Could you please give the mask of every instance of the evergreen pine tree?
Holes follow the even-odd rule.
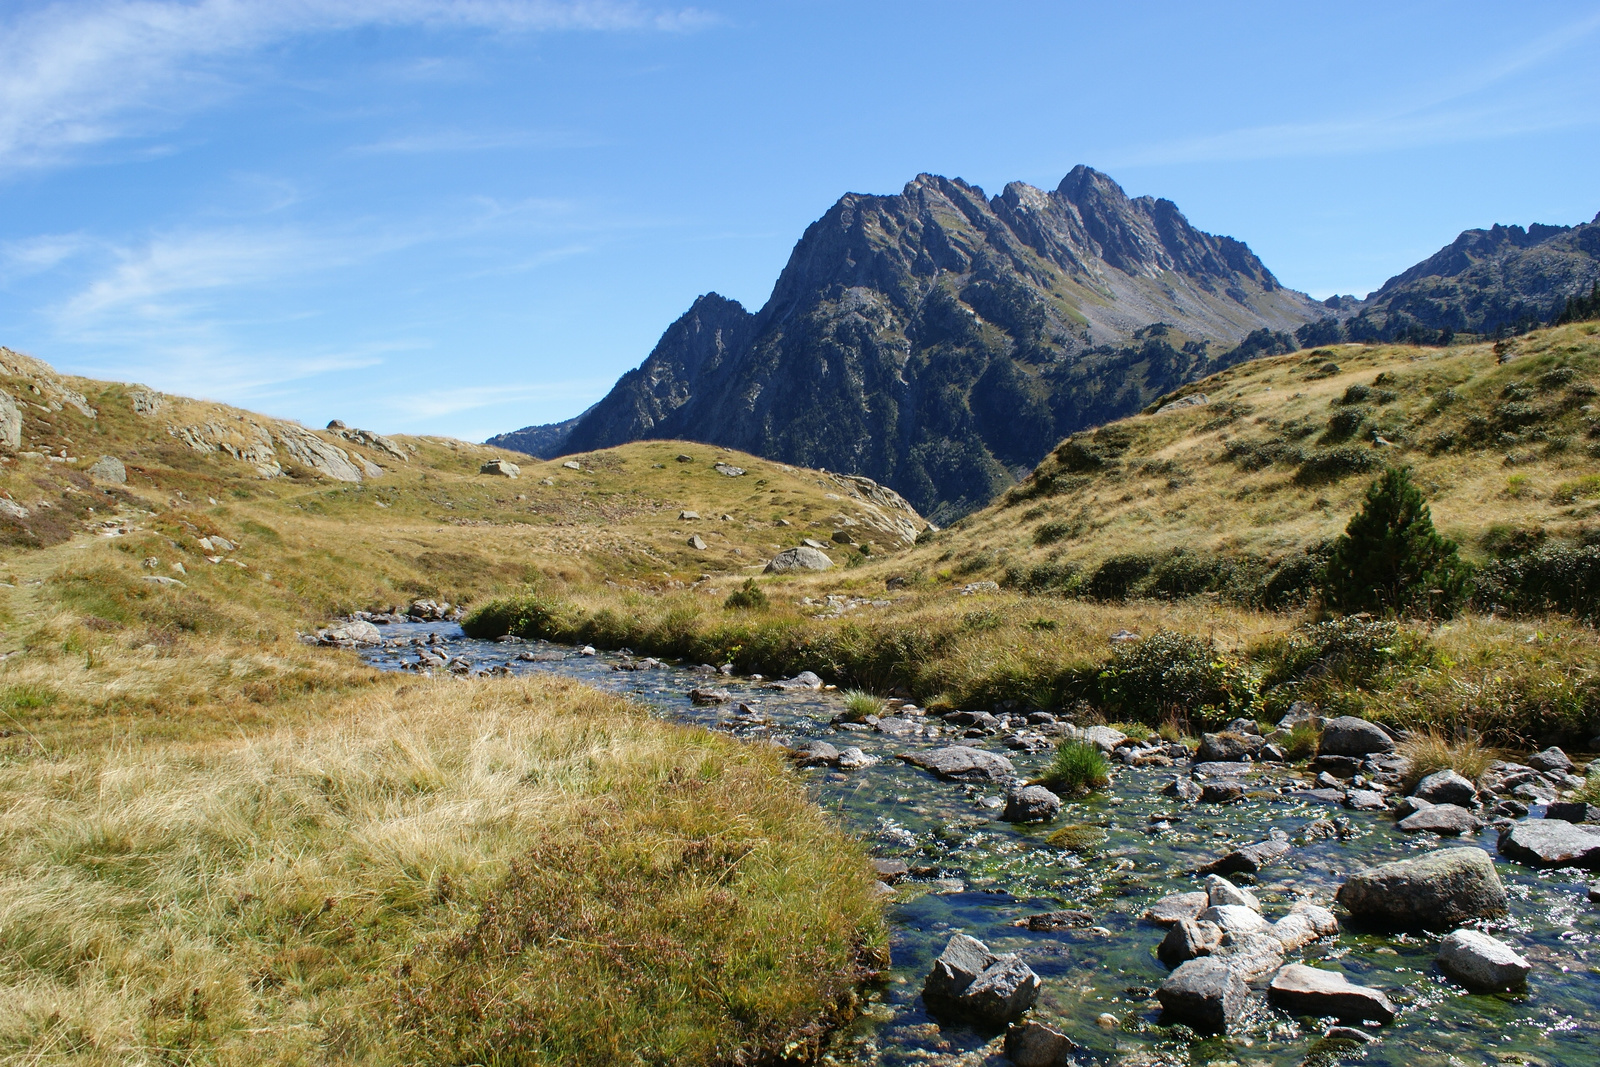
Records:
[[[1424,498],[1405,468],[1389,468],[1368,488],[1363,509],[1351,519],[1344,534],[1335,543],[1327,568],[1323,592],[1324,604],[1340,612],[1370,611],[1389,615],[1412,611],[1448,616],[1462,603],[1468,592],[1469,567],[1459,558],[1456,544],[1437,533]]]

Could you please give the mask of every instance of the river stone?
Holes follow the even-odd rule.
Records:
[[[1392,1004],[1383,993],[1351,982],[1341,973],[1298,964],[1289,964],[1280,970],[1269,986],[1269,996],[1273,1001],[1293,1014],[1320,1017],[1332,1016],[1347,1022],[1374,1020],[1387,1023],[1393,1020],[1396,1013]]]
[[[1412,795],[1435,804],[1452,804],[1467,808],[1477,800],[1477,790],[1473,783],[1452,769],[1446,769],[1424,777],[1413,791]]]
[[[1185,919],[1172,926],[1158,947],[1157,952],[1158,958],[1170,968],[1192,959],[1209,955],[1222,945],[1223,929],[1212,921]]]
[[[1247,889],[1239,887],[1220,875],[1212,874],[1207,876],[1205,881],[1208,906],[1236,905],[1245,907],[1259,914],[1262,910],[1261,904],[1254,894]]]
[[[1471,812],[1465,808],[1452,803],[1440,803],[1418,811],[1400,820],[1396,825],[1399,830],[1409,833],[1420,832],[1430,832],[1445,836],[1456,836],[1475,832],[1482,827],[1481,821]]]
[[[1241,762],[1246,756],[1253,757],[1264,747],[1265,742],[1259,735],[1236,732],[1224,732],[1204,734],[1195,757],[1196,762]]]
[[[1061,798],[1042,786],[1030,785],[1011,790],[1007,796],[1005,809],[1001,817],[1004,821],[1022,823],[1049,821],[1058,815],[1062,806]]]
[[[1212,957],[1225,961],[1232,970],[1248,983],[1275,971],[1283,965],[1285,950],[1281,942],[1269,932],[1255,932],[1236,935],[1224,935],[1222,946],[1212,952]]]
[[[1244,980],[1224,961],[1209,957],[1202,957],[1184,962],[1165,980],[1156,992],[1163,1009],[1163,1022],[1183,1023],[1197,1030],[1213,1032],[1224,1031],[1237,1019],[1246,1006],[1248,990]]]
[[[1200,799],[1204,789],[1198,783],[1187,777],[1174,777],[1161,791],[1161,795],[1173,797],[1192,803]]]
[[[1491,991],[1507,989],[1523,984],[1531,969],[1529,962],[1502,941],[1476,930],[1462,929],[1449,934],[1441,943],[1437,960],[1444,972],[1474,991]]]
[[[1319,935],[1312,920],[1303,914],[1290,914],[1279,919],[1267,930],[1268,934],[1277,940],[1285,951],[1294,951],[1318,939]]]
[[[840,750],[839,760],[837,766],[842,770],[853,770],[868,767],[876,764],[881,761],[879,757],[867,754],[860,747],[850,746]]]
[[[1600,833],[1561,820],[1529,819],[1514,823],[1501,831],[1498,843],[1499,852],[1508,858],[1536,867],[1578,867],[1600,871]]]
[[[1230,874],[1235,873],[1257,873],[1265,866],[1288,854],[1292,847],[1286,839],[1271,838],[1232,851],[1202,869],[1202,873]]]
[[[1341,716],[1324,723],[1319,754],[1352,757],[1358,757],[1394,751],[1395,744],[1391,737],[1375,724],[1353,716]]]
[[[1226,905],[1213,905],[1202,911],[1197,921],[1214,923],[1222,929],[1226,934],[1238,936],[1266,931],[1268,925],[1263,917],[1257,912],[1245,906]]]
[[[1221,779],[1236,780],[1257,774],[1259,769],[1250,763],[1222,762],[1197,762],[1190,768],[1192,776],[1199,780],[1212,779]]]
[[[942,779],[966,781],[1001,781],[1013,778],[1015,773],[1012,763],[1005,757],[979,749],[958,745],[953,745],[929,751],[899,754],[897,758],[930,771]]]
[[[1581,801],[1567,801],[1548,804],[1544,817],[1548,819],[1556,819],[1572,823],[1581,823],[1600,824],[1600,805],[1588,804]]]
[[[1009,1028],[1004,1043],[1005,1056],[1017,1067],[1069,1067],[1076,1062],[1072,1054],[1080,1049],[1077,1044],[1056,1029],[1036,1021],[1029,1021]]]
[[[1316,729],[1322,725],[1323,720],[1316,706],[1306,701],[1295,701],[1290,705],[1285,714],[1277,723],[1277,729],[1281,731],[1290,731],[1297,726],[1309,725]]]
[[[802,766],[825,765],[837,765],[840,760],[840,751],[833,745],[825,741],[815,740],[792,751],[793,758]]]
[[[1403,819],[1433,806],[1431,802],[1414,796],[1401,798],[1395,805],[1394,810],[1397,819]]]
[[[1337,892],[1336,900],[1358,917],[1401,927],[1450,928],[1468,920],[1505,913],[1507,896],[1488,853],[1476,847],[1445,847],[1417,858],[1381,864],[1350,876]]]
[[[1565,773],[1573,770],[1574,764],[1561,748],[1554,746],[1528,757],[1527,765],[1538,771],[1559,771]]]
[[[807,546],[798,546],[779,552],[766,566],[763,573],[783,573],[806,570],[815,571],[824,571],[833,568],[833,562],[823,551]]]
[[[1101,725],[1087,727],[1081,731],[1081,740],[1095,745],[1108,754],[1126,739],[1127,735],[1113,727]]]
[[[1166,895],[1158,900],[1144,913],[1143,918],[1162,926],[1171,926],[1186,919],[1193,920],[1211,904],[1207,892],[1187,892]]]
[[[1245,787],[1240,781],[1226,779],[1205,783],[1201,788],[1200,799],[1202,803],[1224,804],[1240,800],[1245,794]]]
[[[782,690],[821,690],[824,684],[821,678],[811,671],[803,671],[791,678],[764,683],[763,688]]]
[[[1345,806],[1353,810],[1362,811],[1373,811],[1384,810],[1387,806],[1387,801],[1384,794],[1375,790],[1365,789],[1350,789],[1345,793],[1343,802]]]
[[[998,957],[995,963],[983,971],[958,999],[961,1012],[996,1026],[1016,1020],[1037,1001],[1042,982],[1038,975],[1015,953]]]
[[[689,698],[693,704],[701,706],[726,704],[732,700],[731,694],[727,690],[705,687],[698,687],[688,691]]]
[[[952,937],[934,963],[924,983],[924,997],[937,1000],[959,997],[967,988],[996,958],[982,941],[963,934],[957,934]]]
[[[1063,909],[1035,914],[1015,921],[1011,925],[1037,932],[1047,932],[1090,927],[1095,923],[1094,913],[1080,909]]]

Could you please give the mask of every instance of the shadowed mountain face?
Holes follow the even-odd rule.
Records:
[[[1456,334],[1491,335],[1501,331],[1520,332],[1556,319],[1570,297],[1588,295],[1600,278],[1600,217],[1573,227],[1534,224],[1526,229],[1514,225],[1464,231],[1453,243],[1392,279],[1362,301],[1340,296],[1328,301],[1325,317],[1300,329],[1298,336],[1304,345],[1341,342],[1411,341],[1425,344],[1448,343]]]
[[[764,308],[755,314],[713,293],[703,297],[667,330],[652,353],[566,434],[561,453],[579,452],[646,438],[685,438],[733,447],[792,463],[867,475],[900,491],[927,515],[943,520],[981,505],[1033,466],[1065,434],[1137,411],[1154,397],[1245,356],[1284,349],[1288,332],[1327,313],[1320,303],[1281,286],[1245,244],[1195,230],[1170,201],[1127,197],[1110,178],[1080,165],[1052,193],[1015,182],[994,198],[961,181],[922,174],[895,196],[846,195],[805,231]],[[550,429],[534,428],[494,440],[513,449],[518,435]]]

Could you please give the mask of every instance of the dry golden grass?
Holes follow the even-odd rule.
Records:
[[[1501,753],[1481,743],[1478,738],[1470,736],[1449,737],[1434,727],[1414,733],[1412,737],[1398,746],[1399,752],[1411,761],[1404,784],[1408,791],[1425,777],[1443,770],[1452,770],[1473,781],[1483,772],[1490,761],[1501,757]]]
[[[624,702],[562,680],[405,682],[391,679],[333,703],[320,725],[192,745],[135,745],[13,764],[0,771],[0,1054],[28,1062],[391,1062],[422,1055],[488,1056],[494,1022],[465,1013],[466,987],[496,986],[498,1011],[537,1035],[524,1062],[606,1062],[609,1055],[675,1042],[674,1062],[710,1063],[745,1047],[816,1037],[815,1022],[841,1007],[862,965],[883,951],[871,881],[861,857],[783,777],[776,756],[700,731],[665,727]],[[459,960],[451,946],[487,922],[559,922],[558,915],[589,915],[588,934],[615,947],[653,936],[658,952],[648,958],[589,958],[559,937],[531,938],[517,950]],[[537,916],[515,898],[517,862],[545,877]],[[630,886],[629,909],[605,911],[605,884]],[[717,960],[736,989],[695,986]],[[643,996],[641,975],[659,987]]]

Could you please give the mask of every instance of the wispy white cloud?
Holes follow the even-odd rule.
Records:
[[[660,10],[618,0],[153,0],[58,0],[10,18],[0,28],[0,169],[12,170],[60,162],[79,149],[164,124],[225,97],[232,89],[227,62],[276,42],[300,35],[336,32],[367,25],[408,26],[507,33],[563,31],[686,31],[708,24],[714,18],[699,9]]]
[[[528,147],[551,149],[570,149],[596,147],[606,143],[600,139],[583,135],[547,132],[520,131],[502,132],[476,132],[464,130],[434,130],[407,133],[350,148],[351,153],[361,155],[377,155],[392,154],[405,155],[457,153]]]
[[[1600,28],[1600,13],[1595,13],[1481,63],[1461,64],[1454,75],[1416,90],[1410,96],[1354,114],[1311,121],[1252,126],[1104,152],[1108,166],[1129,166],[1347,155],[1410,147],[1483,140],[1592,125],[1600,121],[1594,92],[1568,101],[1568,107],[1551,109],[1546,93],[1523,98],[1505,89],[1517,76],[1544,68],[1556,55],[1585,46]]]
[[[577,403],[589,402],[612,384],[612,378],[592,378],[536,383],[514,383],[425,390],[394,395],[386,399],[384,406],[402,418],[415,421],[434,419],[473,410],[533,402],[570,401]]]
[[[0,274],[6,280],[52,270],[93,247],[94,242],[86,235],[81,233],[39,235],[0,244],[0,259],[5,264]]]

